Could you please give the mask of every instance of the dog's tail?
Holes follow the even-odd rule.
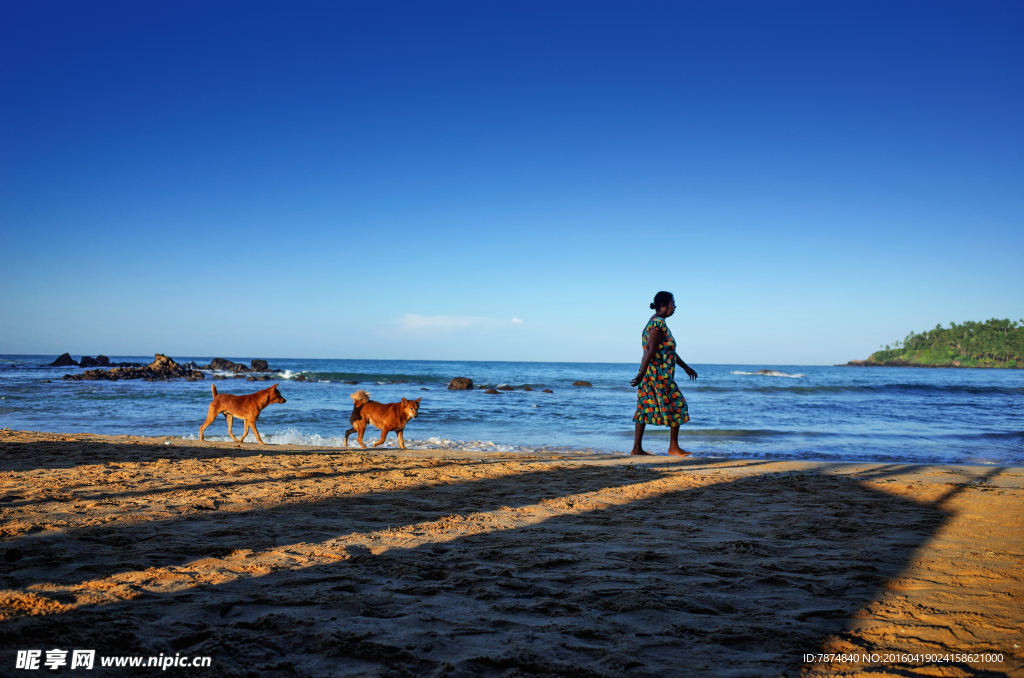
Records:
[[[211,384],[211,388],[213,396],[216,397],[218,394],[218,392],[215,384]]]
[[[370,396],[366,391],[359,389],[351,394],[351,397],[354,402],[353,410],[350,416],[350,423],[355,423],[360,417],[360,411],[363,406],[370,401]]]

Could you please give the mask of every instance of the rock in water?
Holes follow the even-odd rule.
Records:
[[[92,369],[77,375],[65,374],[63,380],[105,380],[140,379],[151,381],[183,378],[193,381],[206,378],[204,374],[190,365],[180,365],[164,354],[156,354],[153,362],[146,366],[134,367],[115,367],[109,370],[97,369]]]
[[[448,386],[448,390],[469,390],[473,388],[473,383],[471,379],[464,377],[456,377],[451,380]]]
[[[584,387],[592,387],[592,384],[587,381],[579,380],[574,382],[573,381],[573,386]]]
[[[508,391],[514,391],[514,387],[511,386],[506,384],[503,384],[496,387],[497,390]]]
[[[251,362],[251,371],[260,372],[265,372],[269,370],[268,361],[259,359],[252,359]]]
[[[249,368],[241,364],[228,360],[220,358],[214,358],[211,362],[205,369],[229,371],[237,373],[244,372],[248,372]]]
[[[80,364],[73,360],[68,353],[65,353],[60,356],[53,362],[48,365],[49,366],[58,367],[73,366],[77,366]]]
[[[501,392],[497,390],[492,388],[493,389],[488,389],[483,393],[492,394],[498,394]]]
[[[95,367],[100,365],[99,361],[89,356],[82,356],[79,362],[80,367],[86,368],[91,367]]]
[[[101,367],[110,367],[109,357],[103,355],[99,355],[96,357],[97,365]]]
[[[553,391],[549,389],[545,389],[541,392],[546,393],[553,393]]]

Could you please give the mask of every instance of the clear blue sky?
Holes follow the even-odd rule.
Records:
[[[825,364],[865,357],[880,345],[943,322],[1024,316],[1024,9],[1020,2],[545,2],[157,3],[6,2],[0,11],[0,352],[7,353],[351,358],[635,361],[653,293],[674,291],[680,309],[670,321],[685,360],[696,363]]]

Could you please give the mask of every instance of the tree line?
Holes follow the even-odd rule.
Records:
[[[901,341],[897,341],[872,354],[868,360],[873,363],[892,364],[946,365],[968,367],[1024,367],[1024,319],[1017,322],[1006,319],[990,319],[983,322],[968,321],[961,324],[951,322],[947,329],[938,324],[934,329],[919,333],[911,332]]]

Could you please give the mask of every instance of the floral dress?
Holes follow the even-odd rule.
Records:
[[[654,315],[643,330],[642,342],[645,349],[652,329],[657,328],[663,332],[665,338],[656,351],[638,388],[637,407],[632,421],[665,426],[678,426],[689,421],[688,408],[686,401],[674,380],[676,357],[676,343],[663,318]]]

